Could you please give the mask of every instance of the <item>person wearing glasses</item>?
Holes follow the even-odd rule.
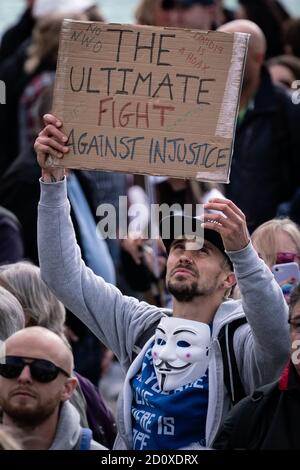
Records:
[[[135,16],[138,24],[158,26],[176,27],[206,30],[214,29],[216,12],[216,0],[141,0],[136,9]]]
[[[259,255],[271,270],[274,265],[278,265],[290,263],[296,263],[297,272],[299,271],[300,263],[300,233],[299,228],[293,221],[288,218],[281,219],[273,219],[266,222],[257,228],[252,235],[252,243]],[[288,273],[286,278],[282,278],[279,283],[286,299],[288,303],[292,289],[298,284],[299,280],[297,275],[288,275]]]
[[[228,416],[220,430],[213,447],[220,450],[238,449],[261,450],[300,450],[299,428],[300,416],[300,284],[293,291],[290,297],[289,312],[289,318],[291,346],[291,357],[281,376],[280,380],[256,390],[253,395],[239,402]]]
[[[209,30],[214,29],[215,9],[216,4],[215,0],[162,0],[162,8],[165,10],[173,10],[173,15],[177,13],[177,16],[173,16],[176,20],[177,24],[173,24],[173,26],[192,29]]]
[[[2,423],[13,431],[17,432],[24,449],[29,450],[102,450],[106,448],[91,439],[91,431],[87,428],[81,428],[79,415],[77,411],[69,401],[77,385],[77,380],[73,375],[73,357],[71,351],[65,342],[56,334],[42,327],[30,327],[19,331],[11,336],[5,341],[0,360],[0,401],[2,412]]]

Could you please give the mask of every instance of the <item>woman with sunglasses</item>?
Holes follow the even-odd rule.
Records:
[[[273,219],[264,223],[255,230],[252,235],[252,240],[254,247],[262,259],[263,259],[270,269],[275,265],[289,263],[297,263],[298,267],[300,267],[300,232],[298,226],[288,218],[281,219]],[[290,294],[297,283],[297,279],[293,277],[289,277],[280,283],[280,284],[287,301],[289,301]]]

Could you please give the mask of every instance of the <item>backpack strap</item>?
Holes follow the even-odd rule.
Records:
[[[90,450],[91,443],[92,439],[92,431],[88,428],[82,428],[80,444],[79,450],[82,451]]]
[[[223,326],[219,332],[218,339],[220,346],[223,360],[224,382],[230,396],[233,405],[234,405],[246,396],[245,390],[241,380],[236,360],[233,343],[234,333],[239,327],[247,322],[246,317],[242,317],[231,322]]]
[[[133,361],[141,351],[143,347],[150,338],[154,335],[156,328],[161,320],[159,320],[156,322],[143,332],[139,338],[137,340],[133,348],[131,361],[132,359],[132,363]]]
[[[138,337],[136,342],[134,346],[133,347],[131,360],[133,361],[141,351],[143,347],[146,343],[155,333],[155,331],[161,319],[159,319],[151,325]],[[163,308],[161,309],[160,309],[164,314],[170,317],[172,316],[172,310],[167,308]]]

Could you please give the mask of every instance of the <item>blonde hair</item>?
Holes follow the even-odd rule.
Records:
[[[30,74],[36,71],[43,61],[49,62],[55,65],[57,60],[60,32],[63,20],[66,18],[77,20],[86,21],[88,18],[86,14],[82,13],[73,13],[71,10],[69,13],[59,14],[53,14],[46,17],[42,17],[37,20],[32,33],[32,42],[27,49],[27,58],[24,64],[24,69],[27,74]]]
[[[298,254],[300,254],[300,234],[299,227],[292,221],[288,218],[281,219],[273,219],[264,223],[255,230],[252,235],[252,242],[256,250],[260,256],[265,262],[269,266],[273,266],[276,262],[277,245],[276,242],[276,235],[279,232],[283,232],[288,234],[292,239],[296,245]]]
[[[5,269],[0,271],[0,284],[18,299],[25,313],[29,315],[31,320],[30,325],[42,326],[58,334],[62,334],[65,320],[65,309],[62,303],[54,296],[50,290],[42,280],[40,273],[40,269],[36,266],[28,262],[19,262],[14,264],[8,265]]]
[[[22,450],[22,448],[20,445],[11,434],[8,429],[2,426],[0,426],[0,450]]]

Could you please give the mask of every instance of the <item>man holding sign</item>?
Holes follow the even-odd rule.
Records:
[[[184,232],[177,239],[172,231],[168,237],[163,233],[163,240],[168,253],[166,282],[173,299],[173,316],[168,318],[160,308],[123,295],[116,287],[106,283],[85,266],[81,259],[69,213],[64,170],[48,166],[47,159],[64,157],[69,151],[66,134],[60,130],[62,123],[52,115],[45,115],[45,127],[40,133],[35,145],[39,163],[42,167],[41,196],[39,207],[39,251],[42,277],[58,298],[91,329],[100,340],[114,352],[127,373],[118,418],[118,434],[115,449],[174,449],[211,447],[220,425],[237,397],[229,396],[220,346],[220,332],[236,323],[236,330],[231,345],[242,385],[249,395],[256,387],[277,378],[289,355],[289,343],[286,305],[280,289],[266,265],[257,255],[250,242],[244,215],[230,200],[211,200],[204,208],[220,213],[206,213],[201,221],[194,219],[197,235]],[[237,280],[241,293],[241,300],[230,300],[228,295]],[[175,224],[175,216],[168,219]]]

